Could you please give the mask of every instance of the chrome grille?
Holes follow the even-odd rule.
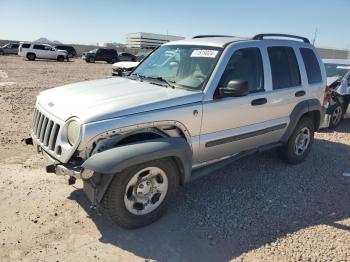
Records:
[[[60,129],[60,125],[52,120],[37,109],[36,108],[33,114],[32,131],[34,138],[36,138],[38,142],[39,142],[46,148],[52,151],[55,151],[56,146],[56,142]]]

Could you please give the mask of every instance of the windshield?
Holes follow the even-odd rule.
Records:
[[[142,62],[131,75],[132,78],[141,77],[147,81],[147,78],[156,79],[154,78],[161,79],[169,83],[173,83],[175,87],[183,87],[196,90],[200,90],[204,88],[204,86],[212,71],[220,55],[221,48],[203,46],[181,45],[166,45],[159,48]]]
[[[334,64],[326,63],[325,65],[327,77],[335,77],[335,76],[343,78],[350,70],[350,65],[342,64]]]

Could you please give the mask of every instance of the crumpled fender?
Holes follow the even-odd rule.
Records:
[[[176,163],[179,168],[182,182],[188,182],[190,178],[192,169],[192,152],[191,148],[185,139],[181,138],[175,138],[168,137],[164,138],[154,139],[116,147],[93,155],[82,164],[82,167],[103,174],[115,174],[119,173],[125,169],[132,166],[153,160],[169,157],[173,157],[176,159]]]
[[[289,138],[292,134],[297,124],[303,115],[308,112],[315,111],[319,111],[320,115],[320,121],[319,125],[323,122],[324,118],[325,110],[318,99],[308,99],[310,100],[305,100],[297,104],[290,115],[290,123],[285,133],[281,139],[282,142],[287,142]],[[316,126],[316,132],[319,128],[319,126]]]

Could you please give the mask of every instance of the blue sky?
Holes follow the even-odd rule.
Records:
[[[313,38],[316,27],[318,28],[318,34],[315,45],[342,48],[350,48],[350,0],[320,0],[316,1],[298,0],[220,0],[200,1],[178,0],[134,0],[130,1],[108,0],[93,1],[71,0],[47,1],[37,0],[10,1],[2,1],[1,5],[0,26],[0,39],[27,40],[34,40],[40,37],[46,37],[51,40],[58,40],[65,43],[95,44],[97,42],[118,42],[125,43],[127,33],[140,31],[147,32],[178,35],[189,37],[199,34],[223,34],[241,36],[251,36],[258,33],[271,32],[295,34]]]

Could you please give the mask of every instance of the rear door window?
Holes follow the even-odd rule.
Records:
[[[268,47],[268,52],[271,68],[273,85],[273,89],[278,89],[294,87],[301,85],[301,80],[299,68],[298,64],[293,48],[284,46],[274,46],[272,47]]]
[[[318,83],[322,82],[322,76],[320,67],[316,56],[313,50],[312,50],[308,48],[300,48],[300,50],[304,63],[308,79],[308,83],[311,84]]]
[[[45,50],[45,46],[43,45],[34,45],[33,49],[44,50]]]

